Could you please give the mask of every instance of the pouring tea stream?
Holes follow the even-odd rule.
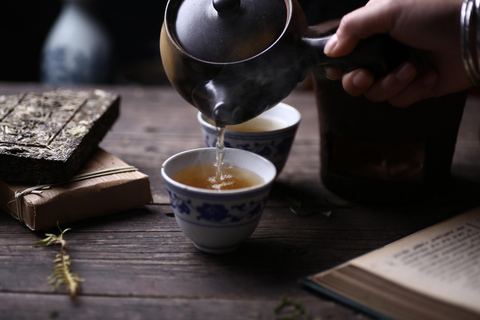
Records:
[[[326,36],[315,28],[308,26],[302,9],[296,0],[168,0],[160,37],[160,48],[162,61],[167,77],[177,92],[189,103],[198,109],[220,127],[242,123],[253,118],[282,101],[309,72],[314,66],[331,65],[346,71],[364,67],[379,75],[386,74],[407,59],[408,49],[386,35],[377,35],[361,41],[352,54],[338,58],[330,58],[323,53],[324,47],[331,36]]]

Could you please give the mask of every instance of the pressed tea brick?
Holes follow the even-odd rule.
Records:
[[[0,180],[11,182],[38,184],[53,183],[66,181],[74,175],[87,160],[116,120],[119,114],[120,96],[101,90],[83,90],[57,89],[52,91],[41,93],[26,93],[18,95],[0,96]]]

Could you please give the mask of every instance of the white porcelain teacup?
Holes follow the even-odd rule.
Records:
[[[224,164],[233,165],[246,169],[259,175],[263,181],[253,186],[238,189],[226,190],[214,190],[190,186],[176,181],[172,177],[180,170],[193,165],[216,162],[216,148],[201,148],[186,151],[176,154],[165,161],[162,167],[162,173],[177,222],[184,234],[194,243],[195,247],[201,251],[209,253],[226,253],[234,250],[253,233],[259,222],[270,191],[272,183],[276,176],[275,166],[268,160],[258,155],[248,151],[238,149],[226,148],[225,153]]]
[[[247,150],[262,156],[273,162],[277,170],[277,176],[282,171],[288,158],[301,118],[300,112],[293,107],[284,103],[281,103],[276,106],[264,112],[255,118],[239,125],[229,126],[226,127],[224,143],[226,147]],[[217,131],[214,123],[199,112],[197,117],[201,127],[205,142],[207,147],[215,147],[217,139]]]

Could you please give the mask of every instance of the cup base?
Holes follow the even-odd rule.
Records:
[[[232,252],[236,250],[240,247],[240,244],[232,246],[220,248],[216,248],[208,247],[203,246],[196,243],[193,243],[195,247],[196,248],[200,251],[205,253],[214,254],[223,254]]]

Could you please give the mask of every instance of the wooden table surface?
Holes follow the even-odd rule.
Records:
[[[119,93],[122,97],[121,116],[101,143],[101,147],[149,175],[155,205],[78,222],[64,227],[73,228],[65,236],[70,245],[69,250],[72,262],[72,270],[85,279],[79,297],[73,303],[63,289],[53,293],[47,282],[57,249],[33,245],[44,236],[44,232],[33,232],[3,211],[0,215],[0,319],[277,319],[274,310],[285,294],[289,299],[299,301],[309,312],[311,319],[370,319],[366,315],[308,291],[297,283],[300,278],[333,266],[480,204],[480,149],[479,145],[480,99],[473,95],[469,96],[459,135],[452,171],[454,179],[451,192],[446,196],[411,205],[364,205],[357,203],[349,207],[328,207],[331,201],[343,201],[323,188],[319,176],[319,135],[314,93],[296,89],[285,101],[299,109],[303,119],[285,169],[277,179],[257,231],[236,251],[225,255],[209,255],[197,251],[176,224],[160,172],[161,165],[169,156],[184,150],[204,146],[195,110],[168,87],[113,86],[101,88]],[[44,91],[50,88],[34,84],[0,83],[0,94],[14,94],[27,91]],[[289,195],[300,195],[308,200],[313,213],[305,216],[295,215],[290,209]],[[331,214],[328,218],[323,212],[329,210]]]

